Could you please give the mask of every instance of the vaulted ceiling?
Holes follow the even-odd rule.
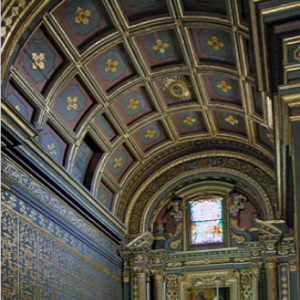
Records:
[[[222,157],[233,158],[241,154],[241,159],[250,162],[271,178],[273,199],[277,193],[274,181],[274,136],[272,128],[269,102],[264,91],[263,72],[258,62],[256,28],[252,28],[249,1],[219,0],[115,0],[95,1],[91,0],[55,1],[19,1],[3,1],[2,36],[2,49],[6,50],[3,60],[2,75],[4,82],[2,94],[9,111],[20,118],[19,126],[31,136],[26,146],[62,174],[72,177],[74,188],[78,188],[77,183],[91,194],[101,208],[105,207],[123,221],[131,200],[147,179],[153,174],[162,173],[164,166],[173,167],[176,161],[180,164],[187,160],[197,168],[209,170],[214,167],[223,167],[225,180],[230,180],[230,165],[221,165],[216,159],[202,164],[195,158]],[[239,169],[246,174],[246,164]],[[201,177],[207,178],[211,175],[207,173]],[[126,221],[130,224],[130,213]]]

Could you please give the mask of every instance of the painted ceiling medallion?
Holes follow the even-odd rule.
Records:
[[[164,87],[164,92],[167,99],[173,101],[184,100],[190,100],[192,95],[190,90],[191,86],[191,85],[190,81],[186,78],[182,76],[175,76],[173,77],[169,77],[165,79],[164,79],[163,83]]]

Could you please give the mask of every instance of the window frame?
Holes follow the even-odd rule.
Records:
[[[196,196],[194,195],[192,198],[186,199],[185,204],[186,212],[185,216],[186,220],[185,222],[186,228],[185,249],[190,251],[197,250],[207,249],[220,248],[228,247],[229,243],[229,235],[228,230],[231,228],[228,224],[228,211],[227,207],[228,199],[228,194],[218,193],[205,194],[205,195],[201,194]],[[190,201],[196,201],[202,199],[213,198],[217,198],[222,198],[222,209],[223,231],[223,242],[210,243],[204,244],[192,244],[191,241],[191,217],[190,219],[191,214]]]

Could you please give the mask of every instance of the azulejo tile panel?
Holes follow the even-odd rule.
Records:
[[[2,293],[5,299],[36,299],[40,297],[44,299],[82,299],[83,294],[86,299],[110,299],[114,298],[121,299],[122,295],[121,280],[121,272],[120,268],[80,241],[26,203],[11,192],[2,192]]]

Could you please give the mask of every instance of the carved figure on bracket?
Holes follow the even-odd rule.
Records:
[[[175,222],[181,222],[183,218],[182,205],[182,199],[178,197],[177,197],[168,205],[167,209],[171,210],[170,216],[172,216],[173,217]]]
[[[240,211],[245,209],[245,205],[244,204],[247,200],[248,199],[244,196],[238,193],[232,193],[228,202],[229,208],[230,219],[231,231],[232,245],[236,246],[250,240],[250,234],[246,232],[245,233],[245,228],[240,228]]]
[[[230,216],[234,218],[237,218],[239,215],[240,210],[243,210],[245,207],[243,203],[243,201],[247,201],[247,199],[246,197],[242,195],[237,193],[234,193],[230,195],[230,209],[229,207]]]
[[[236,229],[239,230],[245,230],[239,228],[240,215],[240,211],[244,209],[245,207],[243,202],[246,202],[247,200],[248,199],[244,196],[240,194],[236,193],[232,193],[230,196],[229,205],[229,211],[231,219],[231,226]]]

